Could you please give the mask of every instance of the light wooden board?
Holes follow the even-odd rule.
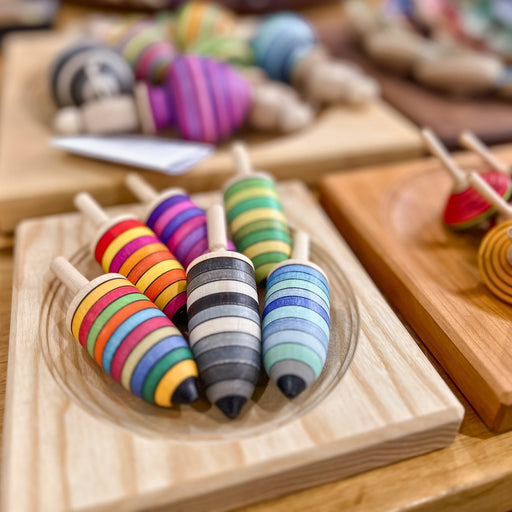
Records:
[[[129,399],[120,387],[103,377],[63,328],[64,304],[70,297],[62,293],[47,268],[53,256],[60,254],[69,256],[92,277],[95,267],[85,255],[85,245],[93,230],[76,213],[27,221],[20,226],[17,235],[9,361],[3,440],[2,510],[132,510],[173,504],[173,510],[223,510],[347,476],[448,445],[456,435],[463,413],[462,407],[421,352],[304,186],[294,181],[280,186],[280,193],[292,224],[307,230],[314,238],[313,260],[323,265],[331,282],[334,325],[329,366],[311,392],[299,400],[289,403],[278,400],[272,387],[261,384],[245,414],[231,424],[203,405],[170,414],[152,409],[151,421],[140,414],[144,406]],[[347,373],[340,379],[350,334],[358,319],[360,324],[358,347]],[[203,207],[220,198],[214,193],[195,197]],[[105,393],[96,399],[93,384],[100,386]]]
[[[512,352],[510,348],[512,308],[494,297],[481,282],[477,264],[477,251],[483,233],[457,234],[445,228],[440,219],[452,182],[435,159],[426,159],[405,164],[375,167],[362,172],[328,176],[320,183],[322,202],[341,232],[382,290],[402,313],[491,429],[500,431],[512,428]],[[466,155],[459,161],[469,169],[481,167],[472,156]],[[510,148],[503,148],[502,154],[510,154]]]
[[[85,188],[109,205],[133,200],[123,185],[126,167],[66,154],[49,146],[54,108],[47,92],[47,75],[49,64],[57,51],[66,44],[66,37],[58,33],[13,35],[5,42],[4,77],[0,124],[0,231],[10,232],[21,219],[73,210],[72,196]],[[364,109],[352,109],[333,107],[322,112],[311,127],[298,134],[271,137],[253,133],[241,133],[240,137],[249,143],[251,157],[255,166],[272,172],[280,179],[299,178],[313,184],[326,171],[381,161],[390,161],[419,154],[422,146],[417,129],[384,103],[375,103]],[[203,191],[218,188],[229,178],[233,171],[229,152],[223,149],[185,175],[170,177],[152,172],[142,174],[157,187],[173,185],[183,187],[190,191]]]

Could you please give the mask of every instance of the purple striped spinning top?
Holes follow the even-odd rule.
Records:
[[[154,86],[147,84],[140,84],[137,93],[148,115],[141,115],[145,132],[158,132],[167,128],[176,127],[184,139],[209,143],[215,143],[230,137],[233,132],[241,126],[248,114],[252,103],[251,87],[248,82],[226,63],[199,56],[187,55],[176,58],[167,75],[163,86]]]

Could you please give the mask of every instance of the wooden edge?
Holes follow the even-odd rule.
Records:
[[[12,232],[6,232],[0,231],[0,250],[3,249],[9,249],[13,247],[14,243],[14,233]]]
[[[346,221],[343,215],[331,206],[335,199],[330,181],[338,179],[333,175],[325,177],[319,184],[320,202],[325,210],[378,287],[384,293],[399,311],[406,311],[412,309],[423,312],[421,323],[417,316],[403,316],[439,363],[447,372],[489,428],[496,432],[501,432],[512,428],[512,400],[505,406],[499,401],[505,398],[512,398],[500,396],[483,378],[453,343],[436,321],[425,311],[421,303],[394,273],[392,265]],[[473,391],[467,393],[461,375],[473,383],[473,388],[477,388],[487,396],[486,400],[473,400]],[[449,347],[454,355],[450,358],[445,358],[444,353]],[[454,361],[458,361],[459,368],[455,372],[453,367]],[[485,409],[480,405],[485,402]]]
[[[371,436],[375,438],[375,443],[362,450],[357,451],[357,444],[352,452],[344,442],[334,443],[273,462],[270,469],[265,462],[255,465],[246,471],[236,471],[210,478],[199,486],[196,481],[182,486],[174,492],[170,501],[169,491],[162,491],[112,502],[104,506],[84,509],[83,512],[117,512],[146,508],[150,502],[154,512],[163,512],[178,509],[199,512],[212,512],[226,510],[226,504],[232,509],[259,502],[270,500],[300,490],[338,480],[409,458],[415,457],[447,446],[452,443],[458,432],[464,413],[463,406],[459,404],[439,412],[396,424],[394,430],[390,433],[389,428],[372,431]],[[411,430],[411,435],[399,437],[402,430]],[[377,456],[374,449],[377,443],[379,446]],[[254,476],[263,473],[264,477],[254,478]],[[446,419],[440,424],[439,418]],[[304,485],[305,478],[309,482]]]
[[[17,311],[18,303],[18,288],[14,285],[19,279],[18,275],[20,267],[21,250],[19,246],[14,249],[13,281],[9,330],[8,364],[6,370],[4,413],[2,427],[2,464],[0,474],[0,511],[7,511],[8,498],[10,486],[9,481],[10,476],[7,470],[12,465],[10,459],[15,456],[9,448],[13,431],[16,429],[16,422],[12,421],[13,417],[12,409],[14,401],[11,395],[7,393],[7,389],[13,389],[14,385],[16,359],[15,355],[16,351],[16,345],[14,341],[16,329],[12,328],[15,324],[18,315]]]
[[[200,165],[184,174],[170,176],[158,173],[146,172],[134,167],[122,166],[112,163],[100,162],[120,174],[118,179],[113,179],[107,184],[103,183],[93,187],[89,186],[86,190],[100,201],[103,205],[112,205],[133,201],[133,196],[126,188],[124,184],[124,172],[139,172],[153,185],[159,189],[171,186],[184,189],[189,193],[205,192],[220,189],[234,174],[229,166],[212,172]],[[6,198],[0,202],[0,231],[8,232],[14,230],[17,223],[22,220],[18,212],[34,208],[34,200],[37,204],[38,216],[47,216],[74,210],[72,199],[74,195],[67,193],[57,193],[51,192],[32,198]],[[352,166],[358,158],[348,155],[335,161],[328,158],[307,164],[307,169],[301,174],[306,184],[311,185],[316,184],[321,174]],[[370,153],[366,156],[364,161],[358,161],[357,166],[373,165],[379,162],[388,163],[404,160],[408,160],[419,155],[420,151],[419,146],[406,151],[390,151],[384,156]],[[296,164],[276,164],[276,168],[268,167],[269,173],[278,172],[280,181],[297,180]],[[66,160],[68,166],[76,165],[76,159],[87,157],[65,154],[61,157]]]

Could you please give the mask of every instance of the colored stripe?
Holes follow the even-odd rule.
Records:
[[[315,374],[315,378],[318,378],[323,368],[323,362],[319,356],[312,350],[308,347],[293,343],[286,343],[275,346],[265,353],[263,360],[266,371],[270,373],[272,366],[279,361],[288,360],[297,360],[306,364],[312,368]]]
[[[157,320],[163,317],[163,313],[154,307],[135,312],[121,324],[108,339],[101,354],[101,363],[106,372],[111,373],[111,366],[114,355],[122,343],[125,342],[127,346],[131,346],[137,343],[143,336],[137,337],[133,343],[132,341],[140,332],[144,332],[144,335],[151,331],[155,323],[150,320]]]
[[[152,369],[145,381],[143,388],[143,396],[146,401],[162,406],[170,406],[173,393],[180,384],[187,378],[191,376],[197,376],[197,367],[194,361],[189,358],[190,351],[187,349],[180,349],[178,354],[172,353],[160,360]]]
[[[120,278],[115,278],[102,283],[95,288],[81,301],[73,315],[71,330],[75,338],[79,339],[79,332],[81,324],[86,314],[97,301],[106,293],[116,288],[125,287],[131,288],[132,286],[126,279]],[[135,291],[137,289],[133,287]]]

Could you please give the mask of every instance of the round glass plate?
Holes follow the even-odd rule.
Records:
[[[229,420],[217,409],[202,398],[192,405],[165,409],[147,403],[130,393],[103,371],[73,337],[65,323],[66,312],[72,296],[65,286],[55,278],[46,294],[41,313],[41,338],[43,355],[50,372],[62,389],[72,400],[98,419],[139,434],[152,437],[156,436],[188,442],[203,440],[232,440],[266,432],[302,416],[315,407],[336,387],[347,370],[355,352],[359,329],[359,316],[356,299],[348,280],[335,260],[317,244],[311,243],[311,260],[323,268],[329,278],[331,303],[331,332],[327,361],[319,378],[313,386],[291,401],[284,397],[278,388],[267,378],[263,369],[253,397],[236,420]],[[92,279],[100,274],[100,268],[84,246],[69,259],[87,278]]]

